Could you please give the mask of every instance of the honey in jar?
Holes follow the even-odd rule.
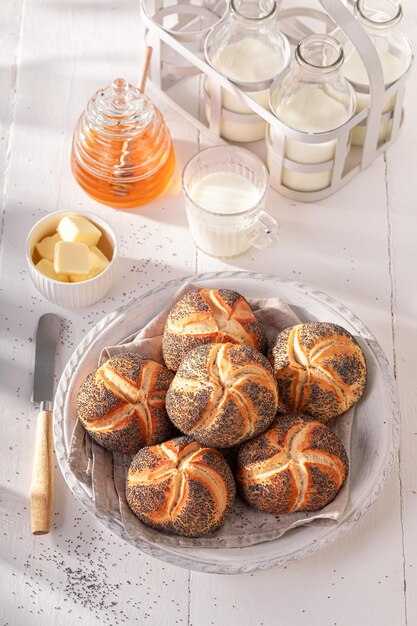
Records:
[[[159,196],[171,181],[174,173],[175,161],[173,146],[169,130],[161,114],[146,95],[123,79],[118,77],[109,87],[97,91],[88,103],[85,112],[81,115],[74,133],[72,149],[72,170],[78,183],[90,196],[99,202],[117,208],[133,208],[147,203]]]

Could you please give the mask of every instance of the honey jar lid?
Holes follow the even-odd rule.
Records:
[[[90,126],[97,132],[126,137],[132,137],[145,131],[153,121],[155,108],[147,96],[139,91],[139,89],[122,78],[116,78],[111,85],[96,92],[87,104],[86,115]]]

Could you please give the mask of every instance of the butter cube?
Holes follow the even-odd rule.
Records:
[[[109,261],[107,257],[95,246],[91,246],[89,249],[90,271],[88,275],[78,275],[70,274],[69,277],[70,282],[79,282],[90,279],[94,277],[100,273],[109,265]]]
[[[89,276],[90,278],[100,273],[109,265],[109,261],[100,249],[99,249],[94,245],[89,247],[89,251],[90,269]]]
[[[78,275],[72,274],[68,276],[70,282],[82,282],[91,278],[91,275]]]
[[[36,265],[36,267],[41,273],[50,278],[63,282],[69,282],[68,276],[64,273],[58,273],[55,271],[54,264],[50,261],[46,259],[41,259]]]
[[[55,251],[54,268],[57,273],[64,273],[70,275],[88,275],[90,270],[89,249],[85,243],[61,241],[55,245]]]
[[[57,228],[58,233],[63,241],[70,242],[74,242],[86,244],[87,246],[96,245],[101,236],[101,231],[85,217],[74,215],[72,216],[66,216],[62,218]]]
[[[56,243],[62,239],[57,232],[52,236],[47,236],[34,246],[36,250],[42,259],[46,259],[53,263],[54,259],[54,251]]]

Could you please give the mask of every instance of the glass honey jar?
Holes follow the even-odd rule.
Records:
[[[90,196],[99,202],[117,208],[132,208],[146,204],[161,194],[172,180],[175,164],[174,150],[169,130],[162,115],[145,94],[122,78],[118,78],[110,86],[96,92],[88,103],[78,122],[74,132],[72,148],[72,171],[78,183]]]

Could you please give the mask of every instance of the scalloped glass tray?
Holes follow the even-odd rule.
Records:
[[[106,316],[89,332],[71,357],[60,379],[54,402],[54,437],[57,460],[69,488],[85,507],[114,533],[140,550],[169,563],[199,571],[218,573],[238,573],[260,570],[298,560],[325,547],[351,528],[362,516],[376,499],[394,464],[399,438],[399,411],[395,385],[386,357],[376,340],[360,320],[347,308],[329,296],[305,285],[272,276],[246,272],[222,272],[205,274],[170,282],[159,288],[149,292],[132,303]],[[142,327],[165,306],[169,299],[182,284],[191,281],[199,286],[236,289],[246,297],[279,297],[290,305],[303,321],[328,321],[340,324],[355,336],[363,349],[368,364],[368,382],[365,394],[357,406],[352,434],[350,491],[347,507],[339,523],[331,526],[312,525],[296,528],[278,539],[242,548],[229,549],[191,548],[176,548],[143,541],[132,541],[117,520],[101,516],[95,509],[91,489],[78,481],[69,468],[67,458],[70,439],[76,418],[75,399],[78,388],[85,376],[97,366],[98,358],[103,347],[116,344]]]

